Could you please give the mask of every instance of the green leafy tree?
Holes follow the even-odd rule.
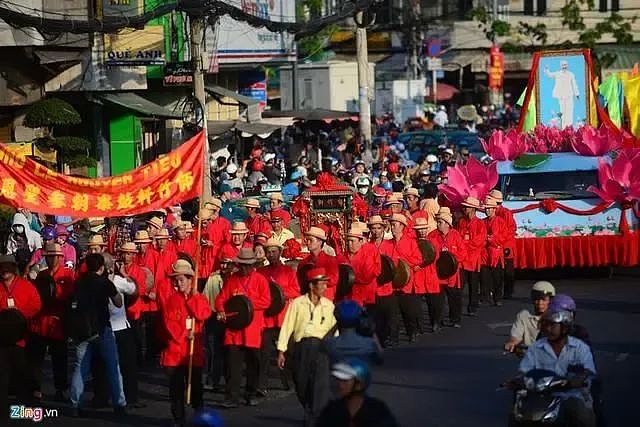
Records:
[[[632,24],[637,20],[636,16],[628,18],[613,12],[591,27],[586,25],[582,13],[585,8],[591,12],[595,7],[594,0],[567,0],[565,4],[560,10],[563,27],[577,34],[578,38],[577,42],[569,40],[560,43],[559,47],[566,48],[581,47],[593,49],[606,36],[612,37],[618,45],[627,45],[633,43]],[[477,7],[470,12],[470,17],[477,22],[478,26],[489,40],[493,40],[497,37],[506,37],[510,39],[501,45],[505,51],[523,50],[528,47],[539,46],[548,46],[548,28],[542,21],[534,25],[521,21],[514,25],[502,20],[494,20],[491,11],[484,7]],[[600,67],[606,67],[612,64],[616,57],[609,52],[596,57],[596,61]]]
[[[24,125],[28,128],[43,128],[43,137],[37,139],[36,143],[42,147],[57,150],[58,166],[66,164],[70,167],[92,167],[96,166],[96,160],[89,155],[91,143],[82,137],[66,136],[55,137],[53,133],[56,127],[66,127],[80,124],[82,120],[77,110],[67,102],[56,98],[47,98],[34,103],[25,114]]]
[[[297,44],[299,55],[307,58],[320,56],[329,43],[331,37],[338,29],[338,25],[332,24],[324,28],[317,33],[300,39]],[[323,4],[323,0],[304,0],[296,3],[296,12],[298,21],[307,22],[310,20],[320,18]]]

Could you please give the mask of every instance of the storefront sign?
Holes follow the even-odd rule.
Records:
[[[498,46],[492,46],[490,50],[490,65],[488,73],[488,86],[493,89],[498,89],[503,86],[504,74],[504,53],[501,52]]]
[[[161,65],[165,65],[164,38],[164,30],[163,26],[148,26],[141,30],[133,30],[125,33],[117,34],[105,34],[105,54],[104,61],[107,66],[138,66]]]
[[[261,111],[264,111],[267,104],[267,81],[265,71],[251,70],[253,71],[240,71],[238,78],[238,93],[240,94],[260,101],[260,105]]]
[[[228,16],[222,16],[214,28],[208,26],[206,34],[206,43],[209,54],[209,62],[208,67],[211,73],[215,71],[219,65],[245,63],[290,62],[294,60],[296,56],[292,34],[272,32],[265,28],[252,27],[248,23],[236,21]],[[276,22],[295,22],[296,9],[294,0],[269,1],[265,0],[242,0],[239,5],[243,11],[264,19]]]
[[[164,69],[164,77],[163,82],[164,86],[188,86],[192,85],[193,79],[192,62],[185,61],[183,62],[167,63]]]
[[[103,16],[135,16],[141,13],[141,6],[139,0],[102,0],[103,10]]]
[[[177,149],[150,163],[125,174],[97,179],[73,177],[57,173],[30,159],[17,156],[0,143],[0,202],[16,208],[27,208],[33,211],[54,215],[78,217],[111,217],[140,214],[180,203],[202,195],[204,134],[200,132]]]

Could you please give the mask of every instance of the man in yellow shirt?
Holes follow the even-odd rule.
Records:
[[[272,230],[272,238],[278,241],[281,246],[284,246],[285,242],[290,239],[295,239],[295,235],[284,225],[285,219],[282,210],[276,210],[270,212],[269,218]]]
[[[310,287],[309,292],[293,300],[288,308],[283,321],[277,343],[279,368],[284,369],[286,359],[288,359],[287,365],[292,369],[297,396],[305,411],[305,426],[314,426],[321,411],[328,402],[330,393],[329,386],[329,362],[328,355],[321,350],[322,344],[322,339],[334,331],[336,323],[333,303],[323,295],[327,288],[329,278],[324,268],[312,268],[307,272],[306,277]]]

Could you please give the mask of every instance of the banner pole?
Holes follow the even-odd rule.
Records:
[[[194,271],[194,280],[192,284],[192,295],[198,293],[199,268],[202,249],[201,250],[202,228],[202,217],[201,212],[203,208],[203,202],[204,196],[203,192],[205,187],[204,183],[207,179],[207,174],[203,172],[203,190],[200,195],[198,203],[198,217],[196,236],[196,253]],[[188,406],[191,402],[192,376],[193,370],[193,359],[195,335],[195,321],[191,322],[192,329],[189,335],[189,356],[187,382],[186,397],[186,403]],[[203,148],[205,152],[207,151]]]

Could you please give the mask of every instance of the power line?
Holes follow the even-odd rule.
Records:
[[[33,27],[41,33],[53,34],[64,33],[82,34],[87,33],[114,33],[125,28],[143,28],[147,22],[175,11],[185,11],[197,16],[208,15],[220,16],[227,15],[238,21],[245,22],[254,27],[263,27],[274,32],[286,32],[295,33],[297,38],[312,34],[329,25],[343,20],[353,15],[357,10],[365,10],[372,6],[373,0],[357,0],[343,4],[341,10],[336,14],[318,19],[308,23],[286,22],[276,22],[247,13],[236,7],[219,0],[176,0],[175,3],[161,5],[152,10],[139,15],[131,16],[106,16],[101,19],[69,19],[67,14],[64,19],[47,18],[6,8],[0,6],[0,18],[13,27]]]

